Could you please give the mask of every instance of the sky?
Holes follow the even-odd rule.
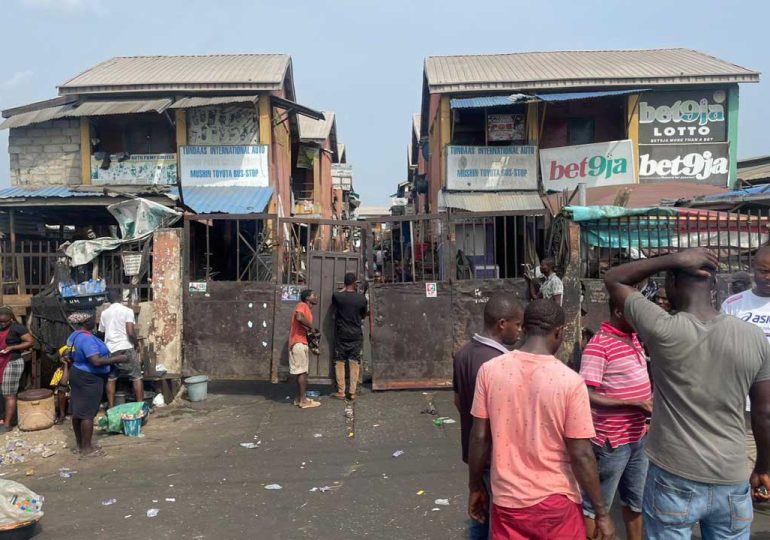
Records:
[[[424,57],[432,55],[500,53],[531,51],[688,47],[770,75],[770,60],[766,22],[770,13],[770,3],[759,0],[728,1],[652,0],[637,3],[588,0],[530,1],[502,0],[462,2],[451,0],[319,0],[313,1],[203,0],[3,0],[3,31],[0,35],[0,110],[56,96],[56,86],[89,67],[114,56],[238,53],[282,53],[291,54],[298,102],[313,108],[337,112],[338,139],[347,145],[348,162],[354,167],[354,185],[364,205],[384,205],[406,175],[406,147],[410,140],[411,114],[419,111]],[[740,158],[770,153],[770,144],[764,127],[770,125],[770,80],[741,86],[738,153]],[[0,187],[10,184],[6,130],[0,134]]]

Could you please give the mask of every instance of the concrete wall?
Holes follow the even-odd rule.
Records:
[[[12,186],[79,185],[81,180],[80,119],[60,119],[24,127],[11,129],[9,135],[10,178]]]
[[[151,320],[147,324],[147,333],[148,344],[155,352],[157,363],[163,364],[169,373],[182,373],[182,289],[183,285],[182,274],[182,229],[162,229],[155,232],[153,237],[152,282],[153,295]]]
[[[259,122],[256,108],[252,105],[221,105],[223,106],[200,107],[187,110],[187,141],[189,145],[253,145],[260,144],[259,131]]]

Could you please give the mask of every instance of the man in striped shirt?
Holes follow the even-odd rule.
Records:
[[[652,411],[651,388],[644,351],[631,327],[624,317],[623,311],[610,303],[610,321],[602,323],[600,330],[588,343],[582,355],[580,372],[588,387],[596,436],[591,440],[599,471],[603,499],[606,507],[611,508],[616,491],[619,492],[623,508],[623,517],[628,540],[642,540],[642,504],[648,461],[644,451],[644,442],[646,431],[646,417]],[[595,514],[588,499],[584,497],[583,507],[588,537],[592,538]]]

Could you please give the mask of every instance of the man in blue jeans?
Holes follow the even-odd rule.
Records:
[[[627,540],[642,540],[642,503],[644,484],[648,469],[648,461],[644,451],[647,415],[652,411],[651,388],[644,350],[620,308],[610,302],[610,319],[602,324],[599,330],[588,343],[582,354],[580,372],[588,388],[594,426],[596,433],[592,444],[597,463],[605,506],[610,509],[617,491],[623,507],[623,517]],[[588,498],[583,496],[583,509],[588,537],[592,539],[595,528],[595,513]]]
[[[759,328],[740,319],[722,314],[713,307],[712,300],[718,258],[706,248],[693,248],[678,253],[632,262],[612,269],[605,275],[605,284],[615,305],[623,306],[625,316],[650,350],[655,388],[651,429],[646,442],[646,452],[650,461],[643,502],[643,517],[647,535],[651,540],[690,538],[695,524],[699,522],[703,538],[746,539],[750,537],[753,514],[752,501],[764,502],[770,499],[770,346]],[[642,296],[632,285],[661,272],[666,272],[666,291],[676,315],[671,315]],[[752,425],[757,448],[757,466],[748,478],[743,412],[747,393],[752,401]]]

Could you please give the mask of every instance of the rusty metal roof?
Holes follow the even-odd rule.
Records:
[[[737,161],[737,176],[739,180],[751,184],[763,183],[770,179],[770,156],[761,156]]]
[[[78,106],[71,110],[60,113],[60,117],[100,116],[107,115],[134,114],[138,113],[153,112],[160,113],[171,105],[173,101],[171,98],[159,98],[161,99],[141,100],[98,100],[81,102]]]
[[[308,117],[297,115],[300,139],[300,141],[325,141],[330,135],[335,125],[335,114],[332,112],[323,112],[324,120],[316,120]]]
[[[587,206],[608,206],[613,205],[618,194],[628,189],[629,195],[625,208],[642,208],[659,206],[663,203],[669,203],[680,200],[729,192],[727,188],[712,185],[683,182],[663,182],[659,183],[631,184],[595,187],[586,189]],[[561,195],[548,195],[555,212],[559,211],[558,205]],[[572,199],[574,205],[577,199]]]
[[[675,49],[538,52],[486,55],[426,57],[424,70],[429,90],[433,93],[502,90],[584,88],[602,86],[653,86],[657,85],[759,82],[759,73],[694,50],[679,48]]]
[[[522,211],[541,211],[545,214],[545,207],[538,193],[530,190],[530,192],[495,192],[491,193],[469,192],[439,192],[439,210],[453,209],[471,212]]]
[[[60,94],[99,92],[180,90],[220,90],[224,89],[261,90],[279,90],[291,66],[290,56],[281,54],[239,54],[234,55],[115,57],[92,67],[60,85],[59,90]]]
[[[256,105],[259,98],[258,94],[250,96],[217,96],[201,97],[201,96],[181,98],[174,102],[169,108],[174,109],[182,109],[218,105],[226,104],[249,103]]]

